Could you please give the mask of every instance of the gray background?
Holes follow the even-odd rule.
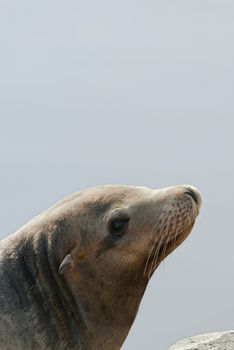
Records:
[[[158,270],[151,281],[142,303],[136,320],[123,349],[148,349],[165,350],[178,339],[200,333],[234,328],[233,304],[234,286],[233,274],[234,256],[233,219],[233,121],[234,3],[226,0],[166,1],[95,0],[75,1],[23,1],[0,0],[0,158],[1,162],[0,181],[1,237],[5,237],[27,221],[65,195],[83,188],[105,183],[143,185],[155,188],[184,183],[195,185],[202,191],[204,199],[203,209],[191,236]]]

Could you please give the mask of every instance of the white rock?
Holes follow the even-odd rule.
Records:
[[[169,349],[170,350],[234,350],[234,330],[230,330],[232,331],[219,332],[215,333],[211,333],[200,335],[194,337],[188,338],[178,342]]]

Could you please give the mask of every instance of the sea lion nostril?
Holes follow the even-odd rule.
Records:
[[[196,204],[198,205],[199,199],[198,201],[198,197],[196,193],[196,192],[191,189],[187,189],[185,192],[185,194],[186,194],[192,197]]]

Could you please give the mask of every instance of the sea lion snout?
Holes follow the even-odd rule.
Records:
[[[196,187],[189,185],[179,185],[177,186],[173,186],[164,188],[157,190],[155,190],[156,198],[158,197],[162,198],[167,201],[170,199],[173,200],[182,200],[182,197],[187,198],[189,197],[196,206],[199,212],[202,202],[202,197],[200,192]]]
[[[186,239],[193,227],[201,206],[201,195],[198,189],[192,186],[186,185],[179,185],[156,190],[153,199],[153,207],[155,211],[155,222],[152,239],[149,244],[148,255],[145,266],[144,273],[148,275],[148,279],[152,274],[162,261]]]
[[[180,185],[176,186],[168,187],[155,191],[155,207],[159,206],[161,213],[160,217],[164,217],[161,220],[169,222],[172,224],[174,221],[176,231],[180,228],[182,221],[185,227],[189,222],[189,225],[194,222],[199,213],[202,202],[202,197],[200,191],[196,187],[189,185]]]

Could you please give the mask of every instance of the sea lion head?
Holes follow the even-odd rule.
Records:
[[[78,212],[79,230],[73,251],[66,255],[60,266],[60,273],[64,273],[64,269],[78,267],[83,262],[87,263],[90,259],[96,262],[93,267],[103,271],[112,273],[127,274],[137,272],[149,278],[155,269],[165,257],[181,244],[191,231],[199,211],[201,203],[201,196],[198,190],[191,186],[184,186],[167,187],[156,191],[145,187],[111,186],[103,186],[84,191],[75,201],[73,210]]]
[[[89,330],[89,340],[93,338],[97,348],[102,349],[103,340],[109,347],[119,349],[127,334],[136,315],[138,307],[149,279],[162,260],[184,241],[192,229],[199,211],[201,203],[201,196],[198,190],[191,186],[184,185],[155,190],[143,187],[115,186],[102,186],[84,191],[69,200],[59,204],[59,210],[69,207],[70,235],[66,232],[64,241],[69,241],[70,248],[66,251],[62,250],[63,254],[59,268],[59,273],[69,287],[83,311],[83,317]],[[100,339],[94,335],[99,332],[103,335]],[[108,332],[103,332],[108,326]]]

